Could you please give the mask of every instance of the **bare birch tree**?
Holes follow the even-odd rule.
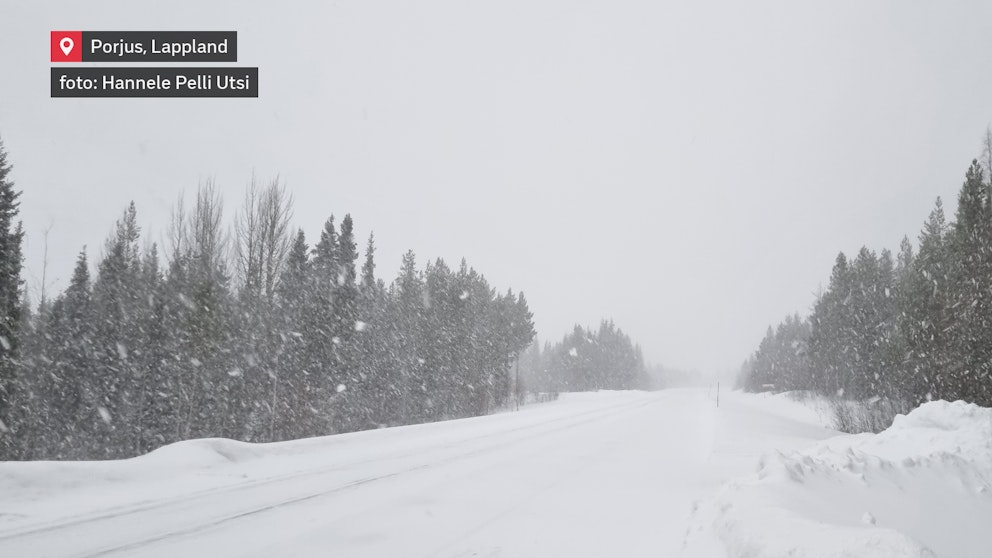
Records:
[[[289,227],[292,214],[292,198],[277,178],[264,187],[260,187],[254,175],[247,188],[242,206],[235,223],[237,275],[243,294],[271,302],[279,282],[292,242]]]

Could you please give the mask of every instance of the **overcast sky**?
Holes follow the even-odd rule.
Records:
[[[706,371],[734,370],[756,346],[767,326],[796,311],[807,313],[839,250],[896,248],[904,233],[914,238],[939,194],[953,213],[958,186],[992,116],[992,2],[819,2],[495,1],[183,2],[24,2],[5,6],[0,24],[0,128],[22,196],[21,214],[27,233],[27,284],[38,299],[47,226],[50,289],[64,287],[79,249],[86,244],[94,262],[114,222],[133,199],[148,237],[161,243],[173,201],[208,177],[216,178],[232,217],[252,170],[263,179],[280,175],[295,195],[295,222],[313,240],[327,216],[352,213],[361,241],[375,230],[379,273],[391,280],[406,249],[415,250],[421,263],[440,256],[455,266],[463,255],[496,286],[526,292],[542,339],[558,339],[576,323],[595,326],[601,317],[611,317],[640,344],[651,362]],[[49,99],[49,30],[237,30],[240,65],[260,67],[259,99]]]

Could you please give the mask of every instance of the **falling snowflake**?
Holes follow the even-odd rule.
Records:
[[[359,320],[360,321],[356,321],[354,327],[355,331],[361,332],[365,330],[367,326],[368,325],[364,322]]]
[[[343,384],[338,384],[336,388],[336,392],[339,393],[340,393],[346,390],[346,386]]]
[[[5,350],[10,351],[11,349],[11,344],[9,340],[4,336],[0,336],[0,344]]]
[[[335,336],[330,340],[336,345],[340,345],[341,341],[339,337]]]
[[[569,355],[573,357],[576,357],[578,354],[577,349],[574,347],[572,347],[569,351]]]
[[[228,375],[232,377],[239,377],[243,374],[240,368],[235,368],[229,371],[228,370]]]
[[[187,307],[187,308],[191,310],[195,310],[196,308],[195,304],[184,294],[180,293],[178,296],[180,303]]]
[[[468,291],[463,291],[459,296],[460,300],[465,300],[469,298],[469,294]]]
[[[202,365],[202,362],[198,359],[194,357],[190,359],[190,363],[195,367],[198,367]]]
[[[128,356],[128,350],[126,346],[122,343],[118,342],[116,345],[118,355],[121,360],[127,360]]]
[[[0,433],[5,433],[9,432],[9,428],[6,425],[1,419],[0,422]]]
[[[102,406],[98,406],[97,409],[101,419],[108,425],[111,423],[111,414],[106,408]]]

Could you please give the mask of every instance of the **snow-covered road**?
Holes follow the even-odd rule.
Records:
[[[142,458],[110,463],[0,463],[0,556],[400,556],[421,557],[500,556],[667,556],[679,554],[692,504],[731,477],[752,472],[762,451],[806,446],[832,433],[813,424],[774,414],[749,398],[725,398],[720,410],[702,390],[673,390],[653,393],[624,392],[569,395],[558,401],[491,416],[269,445],[250,445],[221,440],[201,440],[169,446]]]

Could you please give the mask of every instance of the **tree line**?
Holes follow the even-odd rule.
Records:
[[[855,400],[894,399],[914,406],[931,399],[962,400],[992,407],[992,182],[988,173],[992,165],[992,134],[987,134],[983,162],[972,161],[958,196],[954,221],[947,221],[940,198],[920,231],[918,248],[905,237],[897,253],[862,248],[852,260],[842,253],[837,256],[827,288],[819,295],[809,317],[792,316],[767,333],[755,353],[745,362],[740,381],[744,390],[809,390]]]
[[[555,344],[545,343],[543,348],[535,341],[521,356],[520,374],[522,383],[529,392],[556,394],[560,392],[637,389],[647,389],[650,385],[641,348],[637,345],[610,320],[603,320],[597,330],[576,325],[571,333]]]
[[[277,181],[262,185],[252,179],[229,232],[224,224],[224,203],[212,182],[201,185],[193,198],[175,204],[165,248],[143,242],[135,205],[129,205],[113,228],[94,267],[85,248],[79,253],[69,285],[58,296],[29,304],[21,278],[23,231],[16,221],[19,195],[10,179],[6,153],[0,143],[0,459],[73,459],[118,458],[141,454],[162,445],[191,438],[222,437],[248,441],[273,441],[483,414],[508,403],[513,391],[511,364],[534,338],[532,316],[523,293],[498,292],[463,260],[455,270],[439,259],[419,269],[413,251],[405,253],[399,275],[388,284],[376,275],[374,236],[369,235],[361,262],[351,215],[328,219],[312,247],[301,230],[291,230],[292,198]]]

